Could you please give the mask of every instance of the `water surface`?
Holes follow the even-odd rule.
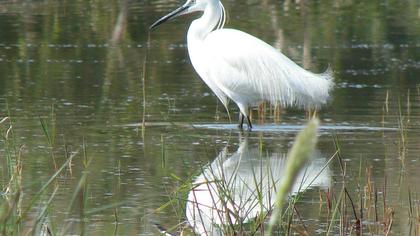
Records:
[[[49,214],[58,232],[68,225],[67,234],[86,234],[153,235],[157,234],[156,223],[168,229],[184,220],[183,205],[169,207],[160,212],[155,210],[169,201],[180,185],[190,182],[224,149],[233,154],[240,145],[239,133],[216,98],[195,73],[188,58],[185,35],[189,22],[197,15],[180,18],[161,26],[152,33],[146,66],[147,76],[143,85],[142,74],[149,24],[182,3],[178,1],[0,1],[0,115],[12,117],[16,146],[24,145],[23,160],[24,202],[29,200],[54,172],[51,149],[41,127],[40,119],[46,122],[53,137],[53,150],[57,163],[62,164],[69,153],[79,153],[59,181],[59,187]],[[336,84],[330,102],[318,113],[322,124],[317,148],[326,160],[337,151],[333,140],[338,139],[342,158],[345,162],[348,187],[355,200],[363,192],[369,173],[381,199],[386,194],[386,203],[396,211],[392,232],[397,235],[415,235],[415,227],[408,227],[409,215],[408,192],[415,196],[420,190],[417,184],[420,174],[419,148],[420,98],[419,76],[420,68],[420,4],[416,1],[299,1],[246,1],[232,0],[223,2],[230,16],[227,26],[249,32],[274,46],[302,66],[315,72],[323,72],[329,65],[334,70]],[[267,112],[264,117],[255,109],[252,114],[256,129],[247,134],[249,146],[260,150],[269,156],[288,152],[295,136],[308,119],[304,110],[282,109],[279,119]],[[326,189],[314,187],[303,195],[303,200],[297,206],[311,234],[323,234],[328,219],[325,203],[320,201],[320,195],[325,197]],[[83,217],[84,208],[78,204],[69,216],[66,211],[83,170],[83,142],[87,157],[92,159],[89,167],[87,209],[93,211],[88,217]],[[339,161],[330,163],[331,191],[339,191],[343,181]],[[2,190],[7,183],[5,164],[0,164]],[[229,108],[233,117],[237,117],[238,109],[232,103]],[[143,133],[139,126],[144,115],[147,126]],[[366,220],[364,234],[372,222]],[[105,207],[116,203],[123,204],[116,207]],[[49,200],[47,194],[41,202]]]

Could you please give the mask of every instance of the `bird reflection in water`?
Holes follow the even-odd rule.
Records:
[[[276,197],[276,190],[284,177],[284,171],[287,153],[272,153],[268,156],[262,156],[258,147],[249,147],[247,138],[242,138],[239,147],[235,153],[229,153],[226,147],[221,151],[214,161],[204,168],[201,174],[195,178],[192,189],[189,193],[186,208],[186,215],[188,223],[198,235],[223,235],[224,227],[231,225],[246,224],[262,213],[267,213],[272,210]],[[311,160],[305,169],[300,172],[290,194],[294,195],[305,190],[310,187],[328,188],[330,183],[330,171],[328,167],[323,169],[327,161],[318,151],[314,151]]]

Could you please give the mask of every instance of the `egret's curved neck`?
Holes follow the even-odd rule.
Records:
[[[209,1],[205,9],[203,14],[200,18],[193,21],[188,31],[188,44],[195,40],[204,40],[209,33],[211,32],[223,22],[224,10],[222,4],[217,0]]]

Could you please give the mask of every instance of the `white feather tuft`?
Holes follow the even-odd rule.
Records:
[[[245,108],[251,105],[254,105],[264,100],[274,103],[279,103],[283,106],[295,106],[305,108],[317,108],[326,103],[331,89],[333,85],[333,74],[331,68],[321,74],[316,74],[306,70],[295,63],[278,51],[269,45],[255,37],[240,31],[232,29],[222,29],[211,32],[205,39],[201,55],[202,60],[200,65],[195,65],[196,69],[205,81],[210,81],[228,97],[238,104],[239,107],[243,106]]]

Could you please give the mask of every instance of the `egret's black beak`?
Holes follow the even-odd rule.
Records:
[[[149,27],[150,30],[154,29],[154,28],[163,23],[180,15],[181,15],[187,11],[190,6],[188,5],[184,5],[182,6],[170,13],[161,18],[154,23]]]

